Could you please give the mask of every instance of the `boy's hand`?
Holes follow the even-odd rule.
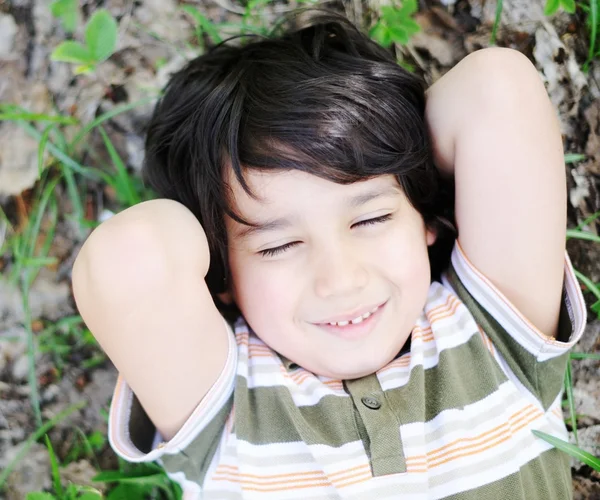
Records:
[[[558,120],[538,73],[526,57],[510,49],[493,48],[478,51],[466,57],[427,91],[426,116],[433,143],[436,164],[443,174],[456,176],[456,216],[460,245],[472,264],[490,280],[535,327],[548,336],[556,336],[563,282],[566,226],[566,183],[563,150]]]

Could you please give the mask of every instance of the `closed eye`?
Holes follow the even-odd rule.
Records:
[[[392,214],[387,214],[382,216],[370,219],[365,220],[354,224],[353,227],[359,226],[365,226],[372,225],[388,221],[392,218]]]
[[[290,248],[300,243],[301,242],[291,242],[278,247],[267,249],[258,252],[264,257],[271,257],[284,252]]]
[[[262,257],[271,257],[280,254],[297,245],[301,243],[299,241],[295,241],[282,245],[281,246],[263,250],[258,252]],[[382,216],[362,221],[356,223],[351,227],[363,227],[367,226],[382,223],[391,220],[393,214],[387,214]]]

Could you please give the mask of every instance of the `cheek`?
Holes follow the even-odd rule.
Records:
[[[430,274],[428,251],[425,236],[417,227],[399,227],[396,231],[392,231],[383,241],[379,242],[373,261],[383,272],[387,272],[390,278],[399,283],[416,282],[423,280],[429,280]]]
[[[293,283],[285,277],[285,273],[279,272],[266,266],[245,262],[241,263],[232,263],[231,269],[235,292],[235,300],[244,317],[256,331],[264,331],[265,327],[278,323],[278,318],[287,317],[293,308],[293,301],[294,295],[292,291]]]

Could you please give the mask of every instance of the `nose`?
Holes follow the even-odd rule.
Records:
[[[334,247],[326,249],[320,248],[318,254],[315,260],[315,274],[314,279],[315,293],[322,298],[329,298],[337,296],[347,296],[355,294],[366,286],[368,282],[368,273],[360,256],[356,250],[348,246],[338,245]]]

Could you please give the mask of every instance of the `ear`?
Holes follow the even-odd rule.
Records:
[[[229,291],[217,294],[218,299],[222,302],[227,305],[231,305],[234,301],[232,293]]]
[[[437,238],[437,232],[433,230],[427,229],[426,232],[426,237],[427,245],[430,246],[434,244]]]

